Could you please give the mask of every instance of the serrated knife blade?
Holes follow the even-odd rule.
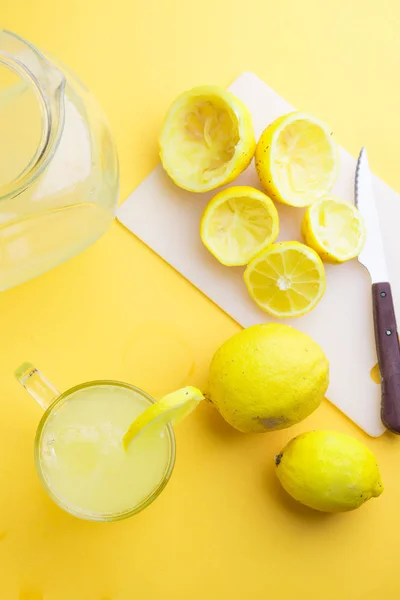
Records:
[[[365,266],[371,275],[372,283],[384,282],[389,281],[383,244],[379,222],[379,218],[374,196],[372,184],[372,179],[366,149],[362,148],[358,159],[355,180],[355,203],[363,217],[367,232],[366,242],[361,253],[358,258],[359,262]]]
[[[362,148],[357,163],[355,182],[355,203],[362,215],[366,226],[366,240],[358,261],[369,270],[372,282],[373,315],[376,347],[381,377],[381,418],[384,425],[394,433],[400,434],[400,348],[392,295],[385,258],[383,242],[379,222],[379,217],[374,195],[371,173],[365,148]]]

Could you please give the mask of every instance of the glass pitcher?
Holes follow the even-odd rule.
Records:
[[[111,224],[117,204],[119,180],[117,154],[109,129],[101,109],[86,88],[65,67],[43,55],[38,49],[16,35],[7,31],[0,31],[0,292],[41,274],[80,252],[100,237]]]

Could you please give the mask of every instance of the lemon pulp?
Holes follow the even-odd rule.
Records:
[[[326,285],[324,267],[320,258],[314,250],[298,242],[282,242],[276,244],[272,244],[258,254],[249,264],[244,274],[245,282],[250,294],[258,305],[264,310],[275,317],[298,317],[312,310],[324,294]]]
[[[229,266],[246,264],[264,247],[275,240],[279,232],[279,220],[278,213],[273,203],[263,192],[248,186],[236,186],[224,190],[216,195],[207,206],[202,218],[200,230],[202,241],[212,254],[223,264]]]

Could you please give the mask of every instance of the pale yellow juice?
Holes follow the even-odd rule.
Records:
[[[147,408],[151,401],[146,395],[133,388],[112,383],[101,382],[78,388],[53,406],[38,433],[36,447],[36,460],[39,473],[54,500],[65,509],[77,516],[97,520],[123,518],[153,499],[166,483],[173,467],[174,453],[174,443],[172,431],[166,427],[160,432],[150,427],[135,439],[127,450],[123,449],[122,441],[123,435],[138,415]]]

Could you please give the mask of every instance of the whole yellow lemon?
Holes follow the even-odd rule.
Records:
[[[379,496],[384,490],[375,456],[369,449],[357,440],[347,435],[329,431],[313,431],[301,435],[291,440],[275,459],[277,476],[284,489],[296,500],[316,510],[327,512],[338,512],[356,509],[371,498]]]
[[[310,415],[319,405],[327,389],[329,380],[329,363],[321,347],[307,335],[287,325],[270,323],[250,327],[233,336],[217,350],[210,365],[208,398],[230,425],[243,432],[265,432],[290,427]]]

